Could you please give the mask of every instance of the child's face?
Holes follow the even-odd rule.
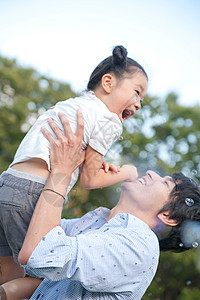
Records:
[[[119,80],[115,80],[115,82],[113,85],[110,95],[109,107],[108,107],[110,111],[116,113],[122,122],[127,119],[134,115],[141,107],[141,104],[146,93],[147,92],[148,82],[146,77],[142,71],[138,71],[130,77]]]

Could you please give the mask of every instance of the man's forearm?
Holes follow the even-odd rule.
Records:
[[[61,224],[61,216],[63,204],[64,200],[63,197],[49,190],[42,191],[34,211],[23,245],[18,258],[21,264],[26,264],[31,254],[44,235],[45,235],[53,228]],[[45,188],[49,188],[54,190],[65,196],[67,191],[67,188],[70,182],[71,174],[57,174],[51,173],[45,185]]]

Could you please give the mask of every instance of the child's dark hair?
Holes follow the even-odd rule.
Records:
[[[127,57],[127,50],[122,46],[115,46],[113,50],[113,55],[108,57],[101,62],[94,70],[91,75],[87,86],[87,90],[93,90],[98,86],[101,81],[101,79],[104,74],[111,73],[115,75],[118,79],[123,77],[125,74],[133,74],[138,71],[138,69],[142,71],[148,80],[148,77],[145,71],[141,65],[134,60],[130,58]]]
[[[200,222],[200,190],[196,183],[191,179],[187,177],[180,172],[172,173],[172,177],[175,183],[175,186],[172,191],[170,195],[170,202],[164,206],[160,212],[170,211],[170,219],[175,219],[179,224],[173,227],[172,227],[167,237],[160,238],[159,242],[161,251],[165,251],[169,250],[175,252],[182,252],[194,248],[193,243],[188,244],[183,242],[182,236],[183,230],[186,222],[191,221],[195,221]]]

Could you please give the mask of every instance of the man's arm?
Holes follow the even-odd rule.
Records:
[[[43,236],[47,234],[54,227],[61,224],[61,215],[64,198],[61,195],[66,195],[68,185],[69,185],[72,172],[84,161],[84,152],[82,152],[81,147],[83,132],[84,128],[83,119],[81,112],[77,110],[77,129],[75,135],[71,130],[69,123],[64,114],[60,113],[59,114],[60,119],[63,126],[65,135],[64,136],[58,126],[50,119],[49,124],[56,135],[57,139],[50,134],[47,129],[43,128],[42,131],[44,135],[50,143],[50,153],[51,173],[45,185],[45,189],[41,194],[34,211],[26,236],[21,250],[19,254],[18,259],[21,264],[26,264],[31,254]],[[52,190],[62,194],[60,195],[52,191]]]

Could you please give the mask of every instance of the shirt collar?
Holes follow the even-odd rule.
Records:
[[[92,98],[95,99],[99,104],[100,106],[101,104],[102,109],[106,110],[106,112],[110,112],[108,113],[115,115],[117,119],[120,123],[121,125],[121,122],[117,114],[113,112],[112,113],[104,103],[105,102],[101,101],[98,97],[97,98],[94,92],[92,91],[88,91],[87,94],[92,100]]]
[[[149,230],[153,232],[149,226],[145,222],[131,214],[127,213],[118,213],[117,215],[109,220],[109,222],[115,221],[116,220],[120,222],[123,226],[124,227],[131,227],[135,229],[137,228],[141,230]]]
[[[106,219],[106,221],[110,213],[110,209],[109,209],[105,207],[100,207],[94,210],[96,214],[102,218]]]
[[[102,101],[97,97],[96,96],[94,92],[92,91],[88,91],[87,94],[91,99],[96,99],[94,100],[98,101],[99,105],[103,106],[101,107],[103,108],[107,111],[110,112],[110,111],[106,105],[105,105],[103,101]]]
[[[157,237],[155,233],[153,231],[149,226],[149,225],[137,217],[131,214],[127,213],[118,213],[117,215],[110,219],[107,223],[107,225],[111,225],[111,226],[115,224],[116,226],[116,222],[121,224],[122,227],[131,229],[132,228],[135,230],[133,231],[137,230],[138,232],[143,230],[147,231],[151,234],[156,236]],[[98,216],[107,220],[111,210],[105,207],[100,207],[94,210],[94,211]]]

